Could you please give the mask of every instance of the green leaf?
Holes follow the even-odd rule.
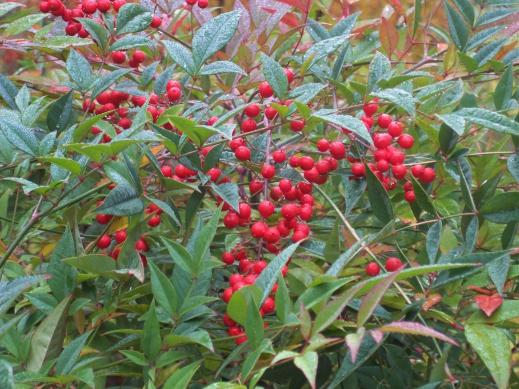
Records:
[[[43,280],[45,278],[42,276],[26,276],[22,277],[19,277],[11,281],[0,282],[0,315],[2,315],[9,309],[12,304],[16,299],[20,295],[27,289]]]
[[[475,14],[473,6],[472,6],[468,0],[454,0],[454,1],[458,7],[462,12],[462,14],[465,18],[471,27],[474,23],[475,19]]]
[[[189,49],[179,43],[170,41],[164,41],[162,42],[165,47],[167,52],[173,61],[186,71],[190,75],[195,75],[195,64],[191,53]]]
[[[139,47],[146,46],[152,47],[154,45],[153,41],[146,37],[137,35],[127,35],[115,41],[110,47],[110,51],[118,51],[127,50]]]
[[[148,360],[154,361],[159,354],[161,349],[161,344],[162,344],[160,332],[160,324],[157,317],[155,310],[155,304],[152,302],[150,305],[144,325],[143,334],[141,340],[141,346],[144,353]]]
[[[398,321],[381,326],[379,330],[385,333],[394,333],[414,335],[427,336],[435,338],[457,346],[460,345],[455,341],[442,333],[424,325],[416,322]]]
[[[31,372],[39,372],[45,362],[59,356],[65,335],[68,307],[71,300],[71,295],[60,302],[46,318],[39,324],[31,338],[30,350],[29,357],[27,362],[26,369]]]
[[[314,389],[316,388],[316,379],[318,363],[318,356],[317,352],[313,351],[305,351],[304,353],[294,358],[294,362],[295,366],[299,368],[303,373],[310,384],[311,388]]]
[[[99,254],[91,254],[78,257],[74,257],[63,259],[63,263],[64,262],[78,269],[89,273],[101,275],[115,270],[116,266],[115,261],[111,257]]]
[[[73,117],[72,103],[73,101],[72,97],[72,92],[68,92],[68,93],[62,96],[50,105],[49,110],[47,117],[47,125],[51,131],[55,131],[60,132],[68,128],[71,124]]]
[[[294,253],[299,246],[299,242],[291,245],[287,247],[274,258],[262,272],[255,282],[255,285],[260,288],[262,292],[262,296],[260,300],[261,304],[270,293],[283,267],[288,261]]]
[[[503,295],[503,291],[505,283],[507,279],[508,272],[510,267],[510,255],[506,255],[497,258],[489,263],[488,268],[488,274],[490,278],[496,287],[496,289],[500,295]]]
[[[137,351],[131,350],[120,350],[119,352],[124,355],[127,359],[136,364],[140,366],[148,366],[148,364],[144,355],[144,354]]]
[[[473,35],[469,40],[467,44],[467,50],[470,50],[478,46],[483,43],[488,39],[492,37],[496,34],[501,31],[506,27],[503,26],[494,26],[480,31]]]
[[[508,66],[504,72],[495,89],[493,98],[495,106],[498,110],[505,108],[507,104],[511,98],[513,93],[513,77],[512,66]]]
[[[209,64],[203,66],[200,70],[199,74],[204,75],[214,75],[226,73],[234,73],[244,75],[248,74],[239,66],[229,61],[216,61]]]
[[[519,221],[519,192],[505,192],[497,195],[488,201],[484,203],[483,207],[481,208],[480,213],[484,218],[494,223],[505,224]]]
[[[17,110],[17,105],[15,99],[18,93],[16,86],[4,75],[0,73],[0,95],[9,106],[12,109]]]
[[[368,190],[368,196],[373,212],[378,219],[384,223],[390,222],[394,217],[391,201],[387,192],[379,180],[371,170],[368,165],[365,165],[367,186]]]
[[[91,332],[89,331],[74,339],[65,347],[63,351],[60,355],[55,366],[57,375],[65,375],[70,373],[75,367],[77,361],[79,357],[80,353],[88,338]]]
[[[453,113],[453,115],[458,115],[467,122],[479,125],[486,128],[499,132],[515,135],[519,135],[519,123],[512,120],[501,114],[484,109],[476,108],[464,108]]]
[[[366,128],[365,124],[361,121],[353,116],[345,115],[341,115],[330,112],[327,110],[320,110],[312,114],[312,117],[314,117],[329,123],[345,128],[354,133],[361,138],[366,142],[371,145],[373,144],[371,136]]]
[[[288,323],[290,316],[291,311],[292,313],[292,302],[284,279],[281,274],[278,278],[278,288],[275,295],[276,317],[283,323]]]
[[[466,124],[465,119],[456,114],[435,114],[439,119],[444,122],[448,129],[455,132],[458,136],[462,136],[464,133]],[[442,129],[439,130],[442,131]],[[441,138],[441,133],[440,136]],[[445,142],[448,143],[450,142]]]
[[[508,40],[508,38],[503,38],[496,41],[492,42],[485,46],[480,49],[473,57],[477,62],[480,67],[486,64],[495,57]]]
[[[286,96],[288,88],[288,81],[283,69],[279,63],[270,57],[264,54],[262,54],[260,59],[262,64],[263,73],[267,82],[268,82],[274,91],[276,96],[281,99],[284,99]]]
[[[377,83],[381,80],[387,79],[391,74],[391,64],[388,58],[381,53],[377,51],[374,57],[369,66],[368,80],[367,85],[367,91],[368,93],[376,89]]]
[[[430,197],[417,180],[411,175],[411,178],[418,205],[424,210],[432,215],[436,215],[437,213],[436,209]]]
[[[247,308],[249,299],[254,299],[259,306],[262,294],[262,290],[255,285],[254,285],[244,287],[233,293],[232,297],[227,306],[226,312],[232,319],[243,326],[245,325],[247,318]]]
[[[39,13],[34,14],[26,15],[10,23],[5,26],[4,35],[5,36],[17,35],[29,29],[34,25],[38,23],[46,17],[47,15]]]
[[[181,368],[177,370],[168,378],[164,384],[163,389],[186,389],[195,373],[198,369],[200,365],[199,361],[191,364]]]
[[[39,157],[39,161],[51,163],[69,171],[76,176],[81,174],[82,167],[80,163],[74,160],[68,158],[56,157]]]
[[[121,216],[134,215],[140,213],[144,210],[144,204],[142,200],[134,187],[131,187],[125,184],[121,184],[116,186],[108,195],[101,206],[97,210],[98,212],[112,215]]]
[[[245,331],[247,335],[248,341],[253,349],[257,349],[263,341],[264,335],[264,331],[263,320],[261,316],[259,311],[259,307],[254,299],[251,295],[247,295],[247,316],[245,322]]]
[[[211,183],[211,187],[216,194],[221,197],[223,201],[231,206],[235,211],[239,213],[239,204],[240,198],[238,193],[239,189],[237,184],[229,182],[227,183],[219,184]]]
[[[391,89],[387,89],[381,90],[372,94],[372,95],[391,102],[404,110],[408,113],[414,118],[416,114],[415,107],[416,99],[408,92],[402,89],[393,88]]]
[[[90,86],[94,77],[92,71],[92,69],[88,61],[80,54],[76,50],[71,50],[66,62],[66,68],[71,78],[78,86],[82,90],[87,90]]]
[[[321,83],[306,83],[291,90],[289,94],[289,97],[296,100],[301,103],[306,104],[312,100],[318,93],[326,87],[326,85]]]
[[[517,182],[519,182],[519,153],[517,153],[510,156],[507,161],[507,167],[512,176],[514,177]]]
[[[203,267],[212,242],[216,233],[221,212],[221,208],[218,208],[213,214],[209,222],[205,224],[198,235],[191,235],[194,242],[194,249],[192,253],[193,258],[195,263],[195,267],[197,270],[197,274],[199,274],[204,270]]]
[[[35,157],[38,154],[39,142],[32,129],[28,128],[17,122],[3,116],[0,110],[0,129],[5,137],[15,148]]]
[[[105,27],[91,19],[87,18],[78,18],[77,20],[82,24],[85,29],[90,35],[93,40],[97,43],[103,52],[106,50],[107,45],[109,37],[109,31]]]
[[[150,25],[152,18],[151,12],[150,12],[144,7],[138,4],[124,4],[119,10],[117,17],[116,31],[117,35],[121,35],[127,33],[133,33],[145,30]]]
[[[446,1],[444,1],[446,15],[447,13],[448,24],[450,35],[453,41],[459,50],[463,51],[467,43],[469,35],[469,31],[461,15]]]
[[[364,326],[364,325],[373,313],[376,308],[387,290],[395,280],[399,273],[400,272],[396,271],[391,273],[386,277],[366,294],[362,300],[360,307],[358,311],[357,320],[357,327],[359,328]]]
[[[272,348],[272,344],[270,339],[263,339],[260,345],[254,349],[254,351],[250,352],[246,358],[242,365],[241,372],[241,376],[243,380],[247,380],[254,368],[261,355],[268,352],[271,353],[273,352]],[[228,383],[229,387],[226,386],[216,387],[214,384],[209,387],[205,387],[204,389],[212,388],[215,389],[240,389],[234,386],[236,384],[229,384]],[[243,389],[247,389],[244,386]]]
[[[488,369],[499,389],[505,389],[509,387],[508,385],[511,369],[511,347],[509,339],[501,329],[491,326],[483,324],[466,324],[464,329],[466,338],[472,347],[477,353]]]
[[[199,146],[203,144],[208,138],[216,134],[220,134],[229,139],[229,135],[222,132],[218,128],[204,125],[198,125],[195,121],[188,118],[183,117],[179,116],[170,116],[169,119],[173,125],[177,128],[190,139]]]
[[[177,312],[178,306],[178,299],[176,291],[173,285],[166,275],[151,261],[148,261],[151,275],[151,283],[153,295],[158,303],[170,316]]]
[[[13,2],[5,2],[1,4],[0,5],[0,17],[4,16],[6,14],[15,8],[24,6],[22,4]]]
[[[98,78],[92,83],[91,88],[92,92],[91,99],[94,99],[100,94],[107,89],[114,83],[121,78],[127,74],[131,72],[131,69],[118,69],[114,71],[107,74],[102,77]]]
[[[214,54],[225,46],[233,36],[237,28],[241,13],[238,11],[231,11],[233,12],[224,13],[219,15],[205,23],[195,32],[192,43],[192,47],[193,59],[197,69],[200,69],[203,63]]]
[[[429,260],[431,264],[436,262],[436,258],[440,245],[440,241],[442,229],[442,224],[441,219],[429,226],[426,237],[426,250]]]
[[[5,360],[1,359],[3,360],[0,360],[0,386],[4,389],[15,389],[15,383],[12,366]]]

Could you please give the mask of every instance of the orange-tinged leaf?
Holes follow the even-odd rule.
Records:
[[[396,29],[395,25],[389,21],[385,17],[381,17],[381,21],[379,30],[380,36],[381,44],[383,48],[386,52],[389,58],[396,49],[399,39],[398,31]]]
[[[474,300],[479,307],[485,314],[488,318],[502,305],[503,301],[502,297],[497,293],[489,296],[487,295],[478,295],[474,297]]]

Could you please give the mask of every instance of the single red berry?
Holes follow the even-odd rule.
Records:
[[[259,261],[255,261],[252,267],[252,271],[256,274],[260,274],[267,266],[267,262],[263,260],[257,260]]]
[[[351,167],[352,174],[357,177],[364,177],[365,175],[365,165],[362,163],[357,162],[352,164]]]
[[[272,96],[273,94],[273,90],[269,83],[266,81],[261,82],[258,87],[259,94],[260,94],[262,98],[267,98]]]
[[[109,11],[111,7],[111,3],[110,0],[97,0],[97,7],[100,12],[104,13]]]
[[[112,218],[112,215],[102,214],[97,214],[96,217],[96,221],[100,224],[108,224]]]
[[[373,135],[373,142],[376,148],[380,149],[384,149],[391,145],[393,139],[389,134],[385,133],[377,133]]]
[[[227,213],[223,220],[225,227],[229,228],[230,229],[237,227],[239,224],[239,217],[237,213],[231,211]]]
[[[203,9],[207,8],[208,4],[208,0],[198,0],[198,7]]]
[[[260,111],[260,108],[258,104],[254,103],[249,105],[244,109],[244,111],[245,115],[251,118],[253,118],[259,115]]]
[[[279,164],[279,163],[283,163],[286,159],[286,152],[285,154],[284,150],[277,150],[272,153],[272,157],[274,161],[275,162]]]
[[[411,172],[414,177],[420,179],[423,175],[425,169],[423,165],[419,164],[415,165],[414,164],[411,168]]]
[[[383,113],[385,114],[382,114],[378,117],[377,122],[380,127],[386,129],[392,123],[392,119],[391,115],[390,115]]]
[[[260,214],[263,218],[267,218],[271,216],[274,212],[275,211],[275,207],[273,203],[272,202],[268,200],[263,200],[258,206],[258,210]]]
[[[293,70],[290,68],[286,68],[285,67],[284,72],[287,78],[288,83],[291,83],[294,79],[295,75]]]
[[[282,206],[281,211],[282,216],[286,219],[292,219],[298,216],[300,210],[298,205],[291,203]]]
[[[315,167],[305,171],[304,174],[305,179],[311,182],[317,183],[317,182],[319,179],[320,174],[319,173]]]
[[[176,87],[172,87],[168,89],[167,90],[167,96],[170,101],[175,102],[181,99],[182,95],[182,92],[180,88]]]
[[[388,272],[392,272],[398,270],[402,265],[402,263],[400,259],[396,257],[388,257],[386,260],[385,264],[385,268]]]
[[[315,165],[316,168],[318,172],[322,175],[328,174],[331,170],[330,162],[329,161],[325,159],[320,159]]]
[[[294,168],[298,167],[299,165],[300,157],[294,155],[289,158],[289,165]]]
[[[224,252],[222,256],[222,259],[224,263],[228,265],[232,265],[234,262],[234,257],[232,253],[228,252]]]
[[[416,197],[414,191],[415,190],[408,190],[410,191],[405,191],[404,196],[405,200],[409,203],[413,203],[415,201]]]
[[[427,168],[424,168],[421,178],[421,182],[422,181],[425,183],[430,183],[434,181],[436,177],[435,170],[429,167],[425,167]]]
[[[154,28],[159,28],[161,26],[162,22],[162,18],[160,16],[156,15],[154,15],[150,24],[151,27]]]
[[[251,233],[254,238],[262,238],[266,232],[268,228],[268,226],[263,222],[255,222],[251,227]]]
[[[173,171],[171,167],[167,165],[165,165],[161,167],[161,172],[164,177],[172,177],[173,175]]]
[[[220,177],[222,172],[221,171],[219,168],[212,168],[207,171],[207,175],[210,177],[211,181],[216,182]]]
[[[73,22],[69,22],[65,28],[65,31],[68,36],[73,36],[77,34],[81,29],[81,25],[77,23]]]
[[[265,110],[264,112],[267,119],[270,120],[274,119],[278,113],[277,111],[274,107],[268,106]]]
[[[233,294],[233,290],[232,288],[228,288],[226,289],[225,289],[222,295],[222,300],[227,303],[229,302]]]
[[[240,218],[249,219],[251,215],[251,208],[249,204],[242,202],[241,202],[238,207],[239,213]]]
[[[45,13],[47,13],[51,11],[51,9],[50,5],[48,1],[41,1],[39,5],[39,8],[40,12]]]
[[[288,179],[284,178],[279,181],[279,187],[282,191],[284,193],[288,193],[292,188],[292,182]]]
[[[314,166],[314,161],[312,157],[308,156],[304,156],[299,159],[299,167],[301,167],[304,171],[312,169]]]
[[[255,120],[251,118],[249,118],[241,122],[241,130],[246,133],[249,132],[256,130],[257,126],[257,124]]]
[[[108,247],[111,243],[111,239],[109,235],[105,234],[98,239],[97,243],[97,247],[101,249],[104,249]]]
[[[268,242],[271,243],[277,243],[280,239],[281,236],[277,228],[275,227],[269,227],[265,232],[263,236],[263,239]]]
[[[148,225],[151,227],[155,227],[159,225],[161,221],[161,219],[159,215],[153,215],[148,221]]]
[[[265,314],[269,314],[274,312],[275,310],[275,302],[273,298],[269,297],[267,297],[264,302],[261,308]]]
[[[244,145],[245,143],[243,139],[244,138],[238,138],[234,139],[229,142],[229,147],[232,149],[230,150],[236,151],[237,148]]]
[[[332,156],[336,159],[341,159],[345,157],[346,151],[345,145],[341,142],[339,141],[335,141],[330,143],[329,147],[329,151]]]
[[[114,0],[112,3],[114,10],[118,12],[121,7],[126,4],[126,0]]]
[[[371,277],[377,276],[380,272],[380,266],[375,262],[371,262],[369,263],[368,263],[365,269],[366,274]]]
[[[399,180],[404,178],[405,177],[407,173],[407,169],[406,166],[402,165],[393,165],[391,169],[394,177]]]
[[[398,143],[401,147],[405,149],[409,149],[413,147],[414,141],[414,139],[411,135],[407,134],[402,134],[398,139]]]
[[[250,160],[251,154],[250,149],[245,146],[239,146],[235,151],[235,155],[238,160],[245,161]]]
[[[126,230],[118,230],[114,235],[114,237],[117,243],[120,244],[124,242],[127,238],[127,234]]]
[[[387,127],[389,135],[390,135],[394,138],[396,138],[402,135],[404,127],[402,123],[397,121],[392,121]]]
[[[381,172],[385,172],[389,170],[389,165],[388,161],[384,160],[381,160],[376,163],[376,169]]]
[[[233,320],[225,313],[223,317],[223,321],[224,323],[227,327],[231,327],[236,326],[236,322]]]
[[[146,54],[143,51],[139,50],[135,50],[132,56],[133,61],[137,62],[135,63],[140,63],[144,62],[146,58]]]
[[[318,150],[322,152],[324,152],[328,150],[330,145],[330,142],[326,139],[323,138],[319,140],[316,145]]]
[[[97,10],[97,1],[95,0],[83,0],[82,3],[81,7],[82,11],[86,14],[94,14]]]
[[[414,190],[413,186],[411,182],[408,181],[404,183],[403,187],[404,191],[410,191]]]
[[[254,179],[250,181],[249,186],[249,190],[251,195],[257,194],[258,192],[262,191],[264,187],[264,183],[263,182],[256,179]]]
[[[276,172],[275,167],[272,165],[264,163],[261,169],[261,174],[265,179],[269,180],[273,178],[275,176]]]
[[[305,121],[303,120],[291,120],[290,123],[290,129],[294,132],[299,132],[303,130],[305,125]]]
[[[373,102],[369,102],[369,103],[364,104],[363,109],[364,113],[368,116],[370,117],[374,115],[377,112],[378,108],[378,104],[377,104]]]

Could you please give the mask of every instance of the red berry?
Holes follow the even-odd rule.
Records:
[[[251,118],[253,118],[259,115],[260,111],[260,108],[258,104],[253,103],[246,107],[244,110],[245,115]]]
[[[263,237],[264,240],[270,243],[275,243],[279,241],[280,239],[280,234],[277,228],[275,227],[271,227],[267,229],[264,234]]]
[[[258,260],[260,261],[257,261],[253,264],[252,269],[253,273],[258,274],[260,274],[267,266],[267,265],[266,261],[262,260]]]
[[[97,7],[99,11],[104,13],[109,11],[111,7],[111,3],[110,0],[97,0]]]
[[[405,160],[405,154],[401,151],[397,149],[391,148],[390,147],[389,157],[389,161],[392,165],[396,165],[403,164]]]
[[[376,165],[377,170],[381,172],[385,172],[389,170],[389,163],[385,160],[381,160],[377,162]]]
[[[82,11],[86,14],[94,14],[97,10],[97,1],[95,0],[83,0],[82,3],[81,7]]]
[[[270,106],[266,108],[264,112],[267,119],[270,120],[274,119],[278,113],[276,109]]]
[[[139,50],[135,50],[135,51],[132,56],[133,61],[137,62],[135,63],[140,63],[144,62],[146,58],[146,54],[143,51]]]
[[[167,165],[165,165],[161,167],[161,172],[164,177],[172,177],[173,175],[173,171],[171,167]]]
[[[325,159],[322,159],[318,161],[315,166],[318,172],[322,175],[328,174],[331,169],[331,167],[329,161]]]
[[[343,159],[346,153],[346,149],[343,143],[339,141],[335,141],[330,143],[329,147],[329,151],[332,156],[336,159]]]
[[[239,146],[235,151],[235,155],[238,160],[245,161],[250,160],[251,154],[250,150],[245,146]]]
[[[326,139],[323,138],[319,140],[316,145],[318,150],[322,152],[324,152],[328,150],[330,145],[330,142]]]
[[[96,217],[96,221],[100,224],[108,224],[112,218],[112,215],[102,214],[97,214]]]
[[[351,170],[353,175],[357,177],[364,177],[365,173],[365,165],[361,163],[353,163],[351,166]]]
[[[234,257],[232,253],[228,252],[224,252],[222,256],[222,259],[224,263],[228,265],[232,265],[234,262]]]
[[[393,140],[393,139],[389,134],[385,133],[377,133],[373,135],[373,141],[376,148],[380,149],[384,149],[389,146],[390,146]]]
[[[231,298],[233,293],[233,289],[229,287],[230,288],[225,289],[222,295],[222,300],[227,303],[229,302]],[[229,330],[231,330],[230,328]]]
[[[380,127],[386,129],[392,122],[392,116],[384,113],[379,116],[377,122]]]
[[[208,5],[208,0],[198,0],[198,4],[199,8],[205,9]]]
[[[279,181],[279,187],[283,193],[288,193],[292,188],[292,184],[290,180],[285,178]]]
[[[223,317],[223,321],[224,323],[227,327],[231,327],[236,326],[236,322],[233,320],[225,313]]]
[[[275,211],[275,207],[273,203],[272,202],[268,200],[263,200],[258,206],[258,210],[260,214],[263,218],[267,218],[271,216],[274,212]]]
[[[47,13],[51,11],[51,9],[50,5],[48,1],[41,1],[39,5],[39,8],[40,12],[45,13]]]
[[[299,215],[299,207],[295,204],[290,203],[282,206],[281,211],[282,216],[287,219],[292,219]]]
[[[249,204],[242,202],[241,204],[240,202],[238,209],[240,218],[249,219],[251,215],[251,208]]]
[[[316,168],[315,167],[305,171],[304,174],[305,179],[309,180],[308,181],[317,183],[318,178],[319,180],[319,175],[320,175]]]
[[[161,221],[161,219],[159,215],[153,215],[148,221],[148,225],[151,227],[155,227],[159,225]]]
[[[403,165],[393,165],[391,169],[394,177],[399,180],[404,178],[406,176],[407,172],[407,168]]]
[[[69,22],[65,28],[65,31],[67,35],[72,36],[77,35],[81,28],[81,25],[77,23],[73,22]]]
[[[367,275],[371,277],[377,276],[379,274],[380,270],[380,266],[375,262],[369,262],[365,269]]]
[[[400,259],[395,257],[389,257],[386,259],[385,268],[388,272],[392,272],[398,270],[402,265],[402,263]]]
[[[236,151],[237,148],[244,145],[245,143],[243,139],[244,138],[238,138],[234,139],[229,142],[229,147],[232,149],[230,150]]]
[[[127,234],[126,230],[118,230],[114,235],[114,237],[117,243],[119,244],[124,242],[127,238]]]
[[[291,83],[294,79],[295,75],[292,69],[290,68],[286,68],[285,67],[284,72],[287,78],[288,83]]]
[[[409,149],[413,146],[414,142],[414,138],[411,135],[407,134],[402,134],[398,139],[398,143],[401,147],[405,149]]]
[[[182,96],[182,92],[180,88],[176,87],[172,87],[167,90],[167,95],[169,100],[173,102],[180,100]]]
[[[421,180],[425,183],[430,183],[434,181],[436,177],[435,170],[429,167],[425,167],[427,168],[424,168],[421,178]]]
[[[305,125],[305,121],[303,120],[293,120],[291,121],[290,122],[290,129],[295,132],[299,132],[303,130]]]
[[[369,102],[369,103],[364,104],[363,109],[364,113],[368,116],[370,117],[374,115],[377,112],[378,108],[378,104],[377,104],[373,102]]]
[[[108,247],[111,243],[111,239],[109,235],[104,234],[98,239],[97,243],[97,247],[101,249],[104,249]]]
[[[284,151],[282,150],[277,150],[272,153],[272,157],[275,163],[283,163],[286,159],[286,155]]]
[[[411,182],[408,181],[404,183],[403,187],[404,191],[410,191],[414,190],[413,186]]]
[[[405,191],[404,196],[405,200],[409,203],[413,203],[414,202],[416,198],[415,194],[413,190],[408,190],[410,191]]]
[[[273,94],[273,90],[269,83],[267,81],[263,81],[263,82],[259,84],[258,88],[259,94],[262,96],[260,97],[266,98],[271,97]]]
[[[239,217],[237,213],[231,211],[227,213],[223,220],[225,226],[230,229],[237,227],[239,224]]]
[[[161,26],[162,22],[162,18],[160,16],[156,15],[154,15],[150,24],[151,27],[154,28],[159,28]]]
[[[275,302],[273,298],[269,297],[267,297],[264,302],[261,308],[265,314],[269,314],[274,312],[275,310]]]
[[[387,128],[388,128],[388,133],[394,138],[396,138],[403,134],[403,124],[400,122],[396,121],[392,121]]]
[[[264,183],[261,181],[254,179],[250,181],[249,186],[249,190],[251,194],[252,195],[256,194],[261,191],[262,191],[264,187]]]
[[[304,156],[299,159],[299,167],[301,167],[304,171],[312,169],[314,166],[314,161],[312,157],[308,156]]]
[[[211,181],[215,182],[220,178],[221,174],[222,173],[220,169],[216,168],[212,168],[207,171],[207,175],[210,177]]]
[[[248,118],[241,123],[241,130],[246,133],[249,132],[256,130],[257,126],[257,124],[255,120],[250,118]]]
[[[251,227],[251,233],[254,238],[262,238],[265,234],[268,228],[268,226],[263,222],[255,222]]]
[[[294,155],[290,157],[289,161],[289,165],[294,168],[298,167],[299,165],[300,157]]]
[[[114,0],[112,3],[112,5],[115,11],[119,11],[119,10],[122,6],[126,4],[126,0]]]
[[[425,169],[423,165],[419,164],[415,165],[414,164],[411,168],[411,172],[414,177],[420,179],[423,175]]]

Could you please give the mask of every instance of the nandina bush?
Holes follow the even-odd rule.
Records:
[[[240,1],[174,0],[39,0],[38,4],[0,3],[2,64],[6,73],[0,76],[0,388],[324,388],[507,387],[519,384],[513,366],[519,311],[517,299],[519,198],[519,110],[517,88],[517,0],[477,0],[363,2],[291,0]]]

